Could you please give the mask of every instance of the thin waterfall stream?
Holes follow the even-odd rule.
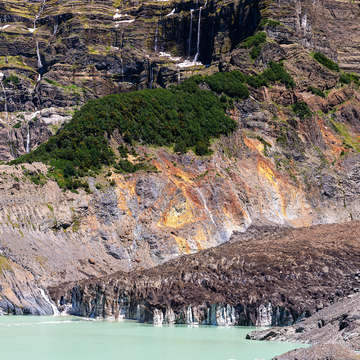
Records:
[[[149,89],[152,89],[153,83],[153,67],[151,62],[149,59],[148,63],[148,67],[149,81]]]
[[[30,151],[30,127],[28,122],[27,131],[26,146],[26,153],[29,153]]]
[[[41,69],[43,66],[41,59],[39,48],[39,44],[37,40],[36,43],[36,49],[37,57],[38,65],[38,69]]]
[[[157,22],[156,30],[155,35],[154,51],[156,54],[158,51],[158,40],[159,26],[159,22]]]
[[[209,209],[207,205],[207,202],[201,190],[202,189],[197,188],[197,191],[200,196],[201,199],[205,210],[209,217],[210,217],[211,221],[217,230],[217,225],[212,214]]]
[[[200,46],[201,28],[201,19],[202,7],[200,7],[199,10],[198,28],[197,31],[197,51],[194,59],[194,63],[196,63],[199,56]]]
[[[1,86],[4,96],[4,108],[6,115],[6,123],[8,123],[8,113],[7,100],[7,96],[5,88],[3,84],[3,81],[4,75],[1,71],[0,76],[0,82]]]
[[[194,9],[191,9],[190,12],[190,27],[189,31],[188,48],[188,56],[190,59],[191,53],[191,49],[192,35],[193,19],[193,13]]]

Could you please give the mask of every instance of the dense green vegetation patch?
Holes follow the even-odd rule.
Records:
[[[175,152],[184,153],[191,148],[199,156],[210,154],[210,139],[231,133],[236,127],[236,122],[226,115],[226,109],[233,107],[233,101],[249,97],[248,85],[254,87],[266,86],[278,82],[290,87],[294,87],[294,82],[281,63],[272,62],[261,74],[249,76],[237,71],[216,73],[209,76],[195,76],[185,80],[182,84],[165,89],[143,90],[106,96],[86,103],[59,132],[32,152],[12,161],[13,164],[40,161],[51,166],[48,176],[53,177],[61,187],[74,190],[80,187],[88,188],[87,183],[81,178],[99,171],[103,165],[113,167],[115,172],[130,173],[140,170],[152,171],[156,170],[144,159],[138,157],[134,150],[135,143],[159,146],[173,146]],[[110,140],[115,131],[125,143],[116,149],[110,147]],[[33,173],[30,180],[42,186],[44,179]],[[203,90],[205,84],[213,91]]]
[[[339,72],[339,65],[327,57],[323,54],[319,52],[317,52],[313,54],[314,59],[324,66],[333,71]]]
[[[184,84],[168,89],[143,90],[134,92],[106,96],[100,99],[88,101],[74,116],[71,122],[67,124],[54,136],[31,153],[26,154],[11,163],[16,163],[40,161],[52,166],[51,174],[63,188],[75,189],[84,184],[79,178],[100,169],[102,165],[115,165],[120,172],[132,172],[144,167],[143,164],[132,164],[126,159],[121,159],[117,164],[115,154],[109,145],[109,139],[116,129],[121,134],[126,144],[130,146],[135,142],[161,146],[170,146],[180,142],[185,150],[194,147],[195,151],[201,155],[209,152],[210,138],[229,133],[235,129],[236,123],[225,114],[225,106],[214,93],[206,90],[201,90],[194,82],[185,82]]]
[[[302,101],[301,101],[294,103],[292,106],[292,108],[294,112],[299,118],[303,120],[303,119],[310,118],[312,115],[312,113],[306,102]]]
[[[243,99],[247,98],[249,95],[249,91],[245,83],[247,78],[245,75],[238,71],[234,71],[232,72],[222,72],[216,73],[210,76],[202,77],[197,77],[197,82],[202,81],[208,84],[211,89],[212,90],[219,94],[223,93],[231,97],[237,97]]]
[[[20,81],[18,77],[16,75],[12,74],[6,78],[5,78],[4,82],[3,80],[5,86],[9,84],[11,84],[18,85]]]
[[[340,78],[340,82],[343,84],[349,84],[353,82],[354,83],[357,85],[360,85],[360,78],[358,75],[351,73],[341,73]]]
[[[249,85],[256,88],[263,86],[268,86],[269,84],[279,82],[283,84],[288,88],[292,88],[295,86],[295,82],[289,73],[285,69],[282,63],[270,62],[267,69],[264,70],[261,74],[250,76],[248,76],[246,80]]]
[[[262,46],[266,41],[266,33],[264,32],[257,32],[256,34],[245,39],[240,45],[240,47],[251,49],[250,51],[250,55],[252,59],[256,59],[260,54]]]
[[[217,73],[210,76],[200,77],[202,76],[196,76],[186,81],[189,82],[194,82],[198,84],[202,82],[208,84],[211,89],[212,90],[219,94],[225,94],[229,96],[243,99],[249,97],[249,91],[246,84],[252,87],[257,88],[280,82],[288,88],[293,88],[295,84],[294,80],[284,67],[282,63],[270,62],[267,68],[262,73],[254,75],[245,75],[238,71]]]
[[[308,92],[309,91],[315,95],[319,96],[323,98],[325,98],[325,93],[321,90],[315,87],[311,86],[309,86],[308,88]]]

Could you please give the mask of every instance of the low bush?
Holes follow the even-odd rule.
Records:
[[[315,60],[316,60],[321,64],[329,69],[333,71],[339,72],[339,65],[327,57],[323,54],[319,52],[315,52],[313,56]]]
[[[341,73],[340,78],[340,83],[345,84],[349,84],[353,82],[354,83],[358,85],[360,85],[360,78],[358,75],[350,73]]]
[[[240,47],[251,49],[250,53],[250,57],[255,60],[260,54],[262,47],[262,43],[263,45],[266,41],[266,33],[264,32],[258,32],[254,35],[249,37],[243,41],[240,45]]]
[[[297,102],[292,105],[292,108],[294,112],[299,118],[303,120],[303,119],[308,118],[312,116],[312,113],[308,106],[306,102],[302,101],[298,102]]]
[[[260,74],[247,77],[247,83],[251,86],[257,88],[268,85],[271,83],[279,82],[283,84],[288,88],[292,88],[295,86],[295,82],[289,73],[285,69],[282,63],[270,62],[267,69],[266,69]]]
[[[231,72],[219,72],[212,75],[204,77],[202,81],[208,84],[211,89],[212,90],[219,94],[223,93],[231,97],[235,97],[237,98],[244,99],[248,97],[249,93],[248,89],[245,84],[246,78],[241,72],[237,71]]]
[[[325,93],[319,89],[315,87],[311,86],[309,86],[308,88],[308,92],[309,91],[315,95],[319,96],[323,98],[325,98]]]

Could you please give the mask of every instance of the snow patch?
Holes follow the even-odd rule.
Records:
[[[165,52],[160,52],[159,55],[161,57],[166,57],[173,61],[176,61],[177,62],[181,60],[181,58],[179,57],[174,57],[170,54]]]
[[[117,21],[115,25],[115,27],[117,27],[121,24],[126,23],[131,23],[135,22],[135,19],[130,19],[132,20],[127,20]]]
[[[181,68],[185,68],[190,67],[203,65],[202,64],[201,62],[193,61],[187,59],[182,62],[176,65],[177,67]]]

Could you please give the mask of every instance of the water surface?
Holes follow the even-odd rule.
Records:
[[[254,328],[234,327],[217,327],[203,326],[199,327],[173,326],[156,327],[149,325],[128,321],[119,322],[86,320],[74,317],[65,317],[1,316],[0,321],[0,349],[1,359],[8,360],[123,360],[220,360],[243,360],[270,359],[274,356],[298,347],[298,344],[249,341],[245,340],[245,335]]]

